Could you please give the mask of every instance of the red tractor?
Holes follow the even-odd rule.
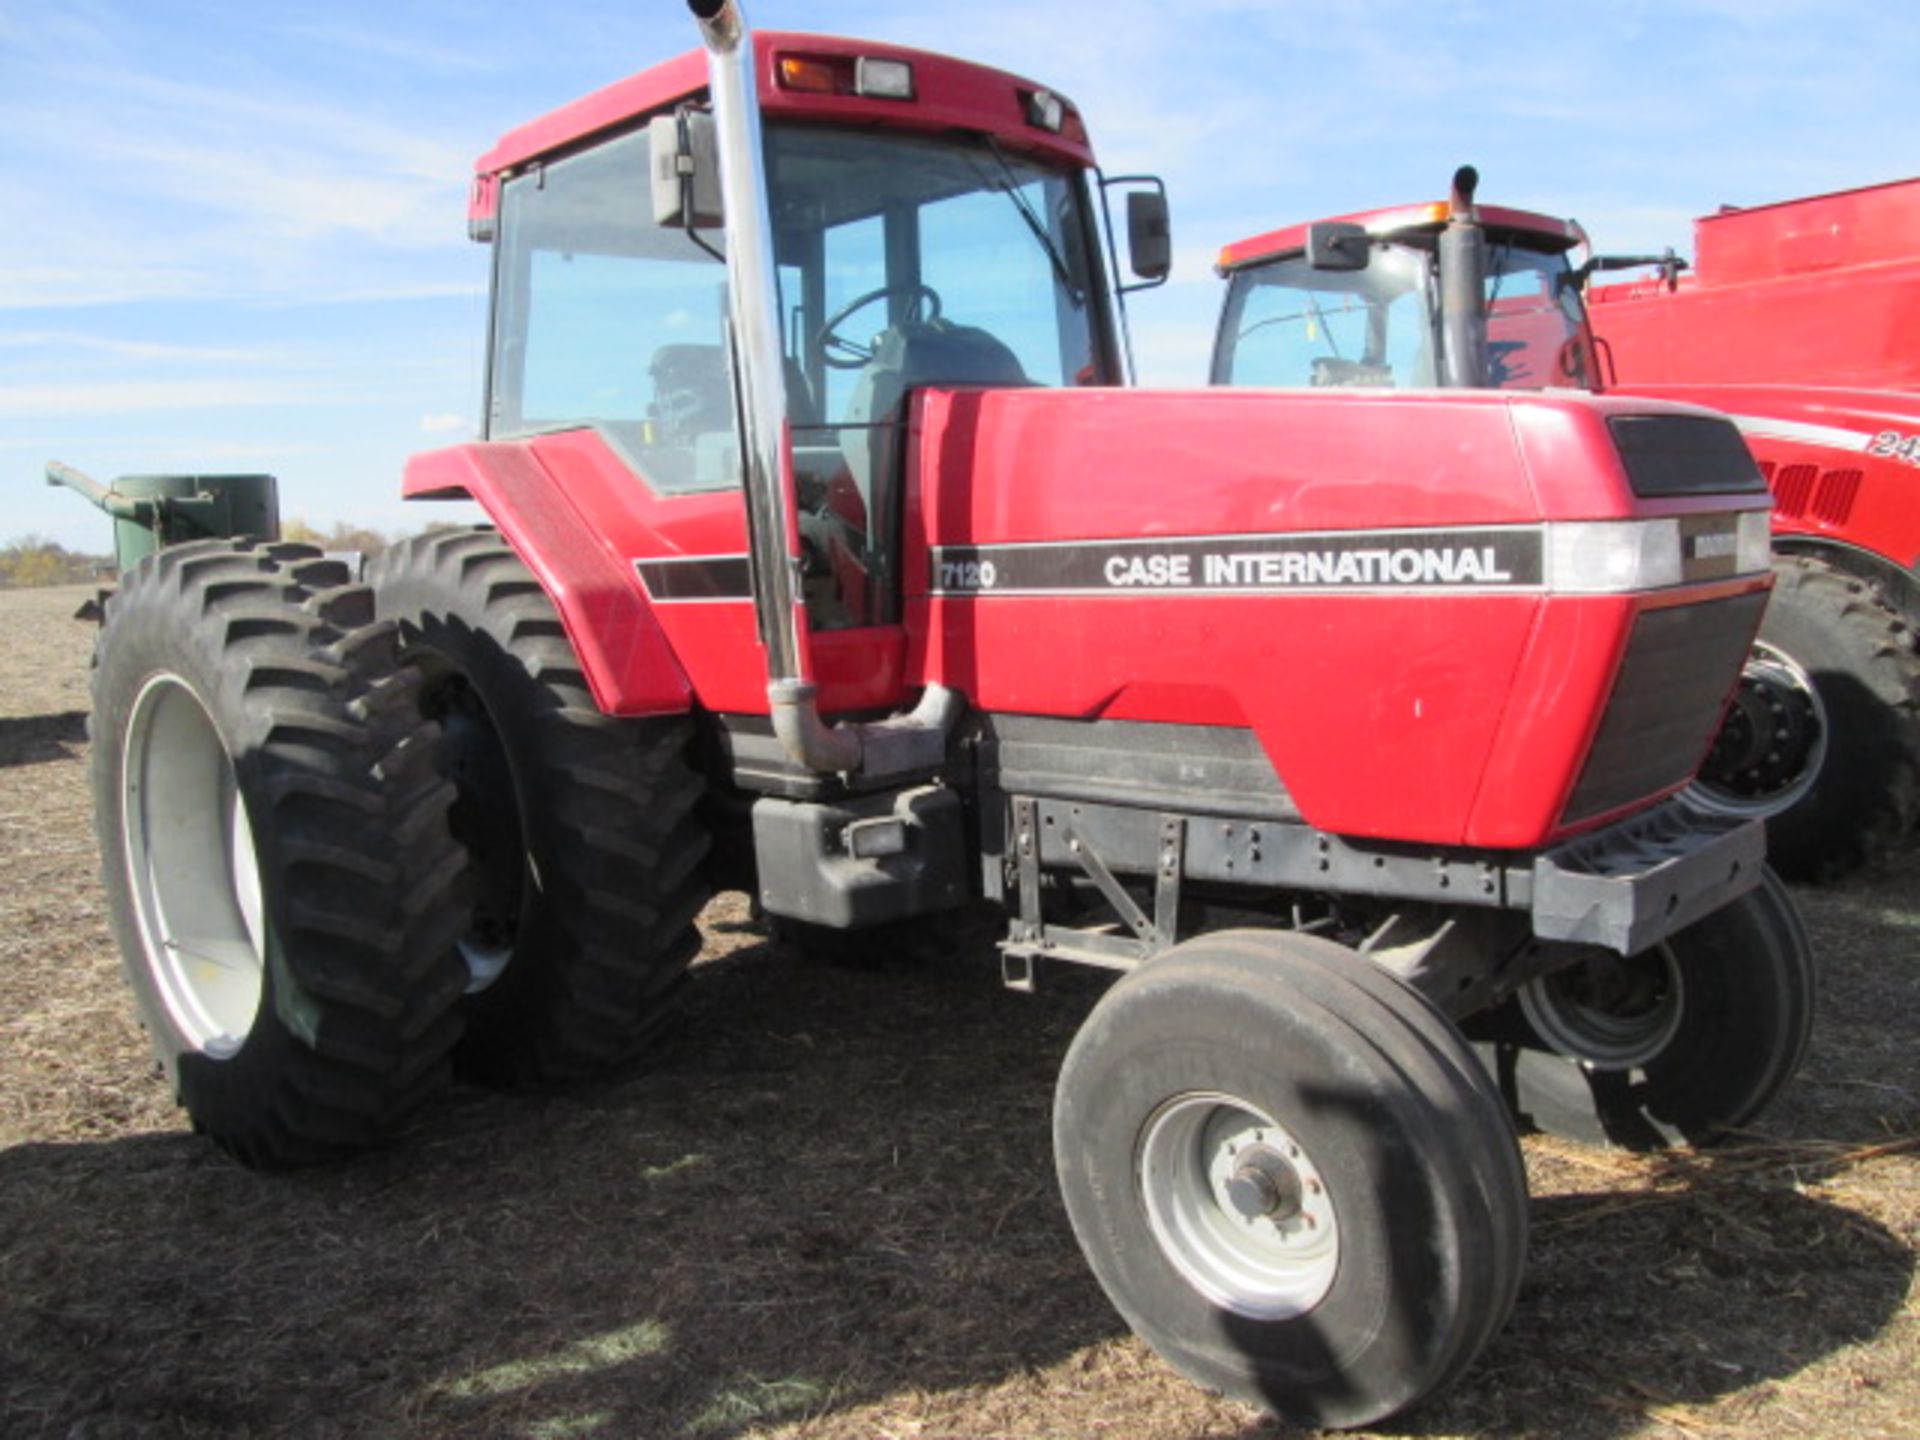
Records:
[[[108,602],[95,679],[94,780],[110,912],[145,1023],[195,1125],[249,1163],[292,1164],[378,1141],[458,1066],[501,1079],[582,1075],[636,1056],[668,1017],[699,943],[693,920],[713,887],[739,887],[800,936],[921,948],[981,910],[998,916],[1004,980],[1028,990],[1057,962],[1120,971],[1070,1048],[1054,1108],[1059,1184],[1088,1260],[1127,1321],[1200,1384],[1303,1418],[1357,1425],[1409,1406],[1462,1372],[1507,1318],[1521,1276],[1528,1200],[1512,1120],[1629,1144],[1708,1140],[1754,1117],[1795,1070],[1808,1032],[1814,969],[1790,899],[1764,866],[1762,827],[1677,800],[1734,684],[1768,594],[1765,488],[1731,425],[1681,405],[1580,395],[1147,392],[1126,389],[1116,252],[1142,284],[1166,273],[1167,211],[1156,185],[1102,178],[1077,109],[1043,85],[888,44],[749,31],[732,0],[690,0],[706,45],[511,132],[479,162],[469,222],[495,259],[485,439],[416,457],[406,492],[476,499],[494,525],[399,545],[361,583],[307,549],[241,540],[178,545],[136,566]],[[1102,195],[1127,190],[1125,233],[1109,234]]]
[[[1767,211],[1740,212],[1700,222],[1700,278],[1683,278],[1675,256],[1585,257],[1587,235],[1572,221],[1473,203],[1471,171],[1464,171],[1449,202],[1384,210],[1276,231],[1225,247],[1219,265],[1229,284],[1211,372],[1215,384],[1394,387],[1587,388],[1691,402],[1731,412],[1774,490],[1775,591],[1746,672],[1701,771],[1696,801],[1721,812],[1769,818],[1769,859],[1791,878],[1832,878],[1907,834],[1920,814],[1920,580],[1920,511],[1908,499],[1920,450],[1920,364],[1903,339],[1891,298],[1920,304],[1920,263],[1890,264],[1895,216],[1920,214],[1920,182],[1825,199],[1817,227]],[[1858,259],[1864,270],[1782,279],[1762,261],[1792,255]],[[1594,271],[1657,266],[1659,278],[1588,290]],[[1873,382],[1905,391],[1831,388]],[[1798,250],[1779,236],[1812,235]]]

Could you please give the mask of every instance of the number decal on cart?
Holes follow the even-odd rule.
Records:
[[[1904,435],[1899,431],[1887,430],[1875,435],[1869,443],[1866,453],[1871,456],[1890,457],[1920,468],[1920,434]]]

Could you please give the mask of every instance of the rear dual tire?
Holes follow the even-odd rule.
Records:
[[[1526,1182],[1507,1113],[1459,1032],[1416,992],[1340,945],[1295,933],[1243,931],[1200,937],[1125,976],[1097,1005],[1066,1056],[1055,1101],[1055,1151],[1065,1205],[1092,1270],[1128,1323],[1177,1369],[1205,1387],[1310,1423],[1359,1426],[1402,1410],[1446,1385],[1469,1365],[1510,1314],[1525,1259]]]
[[[451,827],[471,856],[479,893],[472,923],[461,938],[470,992],[461,1006],[468,1033],[455,1059],[464,1073],[494,1084],[571,1079],[603,1073],[637,1056],[670,1017],[701,939],[694,923],[708,896],[704,867],[710,840],[699,810],[705,787],[686,759],[693,732],[685,717],[633,720],[608,717],[598,709],[559,616],[537,579],[496,532],[474,530],[433,533],[392,546],[369,569],[380,615],[398,623],[406,656],[424,675],[422,707],[443,728],[438,764],[457,792]]]
[[[370,593],[311,547],[211,540],[168,548],[130,571],[108,603],[94,664],[91,777],[109,917],[141,1020],[180,1103],[217,1145],[254,1166],[286,1166],[325,1159],[382,1141],[446,1082],[464,973],[454,953],[462,859],[444,824],[452,793],[431,767],[432,730],[417,710],[418,676],[398,664],[392,627],[374,624]]]

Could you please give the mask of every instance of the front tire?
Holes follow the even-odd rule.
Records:
[[[463,977],[453,947],[461,858],[444,824],[452,793],[431,768],[432,731],[417,711],[418,677],[398,664],[391,627],[374,626],[370,593],[310,547],[209,540],[166,549],[132,570],[109,601],[94,660],[91,777],[109,916],[141,1019],[177,1096],[199,1130],[246,1163],[270,1167],[312,1162],[377,1143],[445,1083]]]
[[[1100,1001],[1072,1045],[1060,1075],[1055,1112],[1056,1159],[1067,1213],[1097,1278],[1129,1324],[1176,1368],[1205,1387],[1305,1422],[1343,1426],[1368,1424],[1417,1403],[1461,1374],[1507,1319],[1518,1287],[1527,1233],[1525,1176],[1505,1110],[1456,1029],[1417,993],[1342,946],[1294,933],[1239,931],[1191,940],[1125,977]]]
[[[1639,956],[1623,958],[1604,951],[1531,983],[1488,1017],[1473,1022],[1483,1057],[1521,1125],[1585,1143],[1645,1150],[1677,1145],[1708,1145],[1756,1119],[1797,1070],[1808,1044],[1817,990],[1814,960],[1794,904],[1780,881],[1769,872],[1757,888]]]
[[[480,890],[474,920],[460,945],[469,967],[468,1034],[456,1059],[465,1072],[496,1084],[572,1078],[602,1073],[636,1056],[669,1017],[701,941],[694,922],[708,895],[703,869],[710,838],[697,812],[704,786],[686,759],[693,733],[685,718],[619,720],[598,711],[556,610],[535,577],[496,532],[477,530],[430,534],[389,548],[369,571],[380,615],[399,621],[405,652],[426,676],[422,705],[443,727],[439,761],[459,794],[451,815],[455,836],[468,848]]]

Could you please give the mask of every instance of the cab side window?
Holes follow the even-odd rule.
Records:
[[[738,440],[725,343],[726,299],[725,268],[676,229],[656,227],[647,211],[648,145],[644,128],[513,178],[503,188],[496,256],[498,296],[489,391],[488,434],[500,438],[592,426],[599,431],[653,489],[668,492],[723,489],[739,484]]]

